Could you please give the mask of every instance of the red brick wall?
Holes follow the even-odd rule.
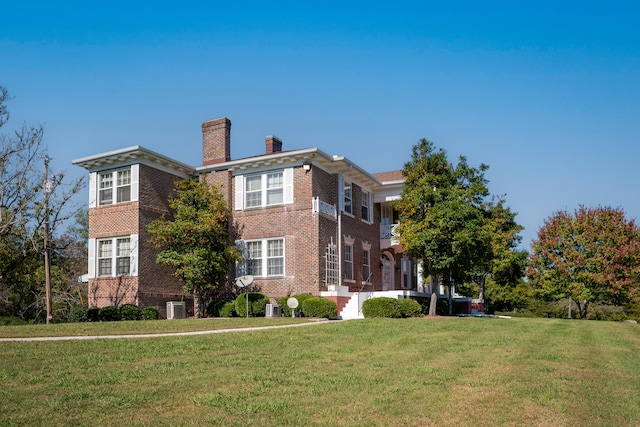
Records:
[[[156,263],[155,258],[158,251],[149,243],[147,225],[165,213],[169,213],[168,196],[173,191],[174,181],[180,178],[169,173],[141,164],[139,170],[139,201],[123,203],[89,209],[89,222],[90,238],[105,238],[138,234],[138,277],[103,277],[89,280],[89,305],[99,307],[132,303],[140,305],[158,305],[164,317],[166,313],[166,301],[184,299],[181,283],[172,276],[169,269]]]
[[[234,221],[242,232],[241,239],[248,240],[276,237],[284,237],[285,245],[285,276],[277,278],[256,279],[252,287],[273,298],[277,298],[291,294],[308,293],[318,294],[320,289],[318,263],[317,226],[318,216],[312,213],[312,173],[306,173],[301,167],[294,168],[294,204],[266,208],[241,211],[232,211]]]
[[[256,279],[254,286],[272,298],[277,298],[291,294],[308,293],[316,294],[325,289],[325,250],[333,237],[333,244],[338,244],[338,222],[324,215],[312,212],[312,197],[319,197],[322,201],[338,206],[338,185],[336,175],[330,174],[316,167],[306,172],[302,167],[295,167],[294,172],[294,204],[241,211],[232,210],[233,219],[242,231],[241,239],[248,240],[276,237],[285,237],[285,278]],[[360,290],[364,279],[362,266],[363,252],[363,241],[370,243],[370,267],[373,274],[372,280],[377,287],[381,289],[381,280],[379,272],[380,251],[379,246],[379,226],[366,223],[361,220],[361,192],[360,187],[353,185],[354,218],[342,214],[342,234],[354,236],[354,282],[348,284],[352,292]],[[236,181],[231,181],[231,194],[235,194],[233,187]],[[373,224],[379,224],[379,214]]]
[[[225,162],[231,160],[230,151],[230,137],[231,121],[226,118],[221,118],[202,123],[203,145],[203,165],[208,165]]]

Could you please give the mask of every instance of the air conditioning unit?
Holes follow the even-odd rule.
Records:
[[[281,307],[277,304],[267,304],[265,310],[265,317],[280,317],[281,315]]]
[[[167,319],[184,319],[186,316],[186,308],[184,302],[176,301],[170,301],[166,303],[167,313]]]

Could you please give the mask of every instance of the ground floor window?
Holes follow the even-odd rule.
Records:
[[[345,255],[344,260],[345,270],[344,274],[345,280],[354,280],[353,267],[353,245],[345,245]]]
[[[127,276],[133,276],[137,275],[136,263],[137,255],[137,235],[97,239],[89,239],[89,277],[104,277]]]
[[[270,239],[250,240],[246,241],[246,270],[248,274],[258,277],[284,276],[285,272],[285,247],[283,238],[274,238]]]

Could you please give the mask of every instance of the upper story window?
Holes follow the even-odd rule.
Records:
[[[343,191],[344,203],[344,212],[349,214],[353,214],[352,203],[352,186],[350,183],[346,183],[345,182]]]
[[[89,277],[137,276],[136,260],[137,256],[137,235],[131,235],[122,237],[99,239],[89,239]]]
[[[235,206],[236,210],[241,210],[247,208],[256,208],[293,203],[293,169],[289,168],[283,170],[266,172],[262,174],[246,175],[240,175],[236,176],[236,193]]]
[[[278,171],[260,175],[247,176],[245,179],[245,207],[249,208],[281,204],[283,203],[283,192],[284,186],[283,175],[283,171]]]
[[[124,170],[102,173],[99,174],[99,205],[105,205],[115,203],[127,202],[131,200],[131,169],[124,169]],[[114,192],[116,196],[114,201]]]
[[[363,220],[368,222],[372,222],[372,216],[371,197],[371,193],[363,191],[362,191],[361,195],[362,203],[361,217]]]
[[[125,168],[110,171],[100,172],[93,172],[90,176],[90,194],[89,207],[92,208],[99,206],[104,206],[113,204],[138,200],[138,185],[139,165],[135,164]]]

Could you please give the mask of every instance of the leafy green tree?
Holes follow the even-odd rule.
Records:
[[[479,263],[476,270],[475,279],[479,286],[479,299],[485,299],[485,283],[487,278],[491,276],[495,284],[504,286],[515,285],[524,275],[526,252],[517,250],[517,246],[521,240],[520,232],[524,229],[515,220],[516,214],[505,205],[504,198],[500,197],[484,204],[485,216],[483,231],[490,243],[490,255],[484,258],[485,263]]]
[[[577,305],[581,318],[586,319],[591,304],[598,303],[621,306],[640,302],[639,286],[638,281],[640,277],[640,230],[633,220],[627,220],[623,210],[607,207],[587,208],[581,205],[573,214],[563,210],[557,212],[547,219],[539,231],[537,239],[533,242],[527,270],[527,275],[539,296],[553,300],[571,298]]]
[[[193,293],[196,317],[204,317],[206,307],[214,292],[219,290],[227,285],[230,266],[239,258],[239,254],[233,243],[229,220],[229,214],[225,201],[217,189],[211,187],[205,183],[188,180],[176,181],[175,194],[169,197],[169,205],[173,212],[172,218],[162,217],[152,222],[148,228],[152,243],[161,249],[156,258],[158,263],[170,266],[175,276],[184,283],[185,292]]]
[[[465,157],[460,155],[458,164],[454,166],[447,160],[446,152],[441,149],[436,149],[432,142],[423,139],[413,147],[411,160],[405,164],[404,171],[405,181],[401,198],[396,205],[400,215],[399,230],[402,244],[409,253],[422,260],[428,273],[440,278],[449,291],[450,299],[453,286],[470,280],[474,272],[487,268],[492,256],[491,237],[486,228],[486,199],[489,194],[484,173],[489,167],[482,163],[478,169],[469,166]]]

